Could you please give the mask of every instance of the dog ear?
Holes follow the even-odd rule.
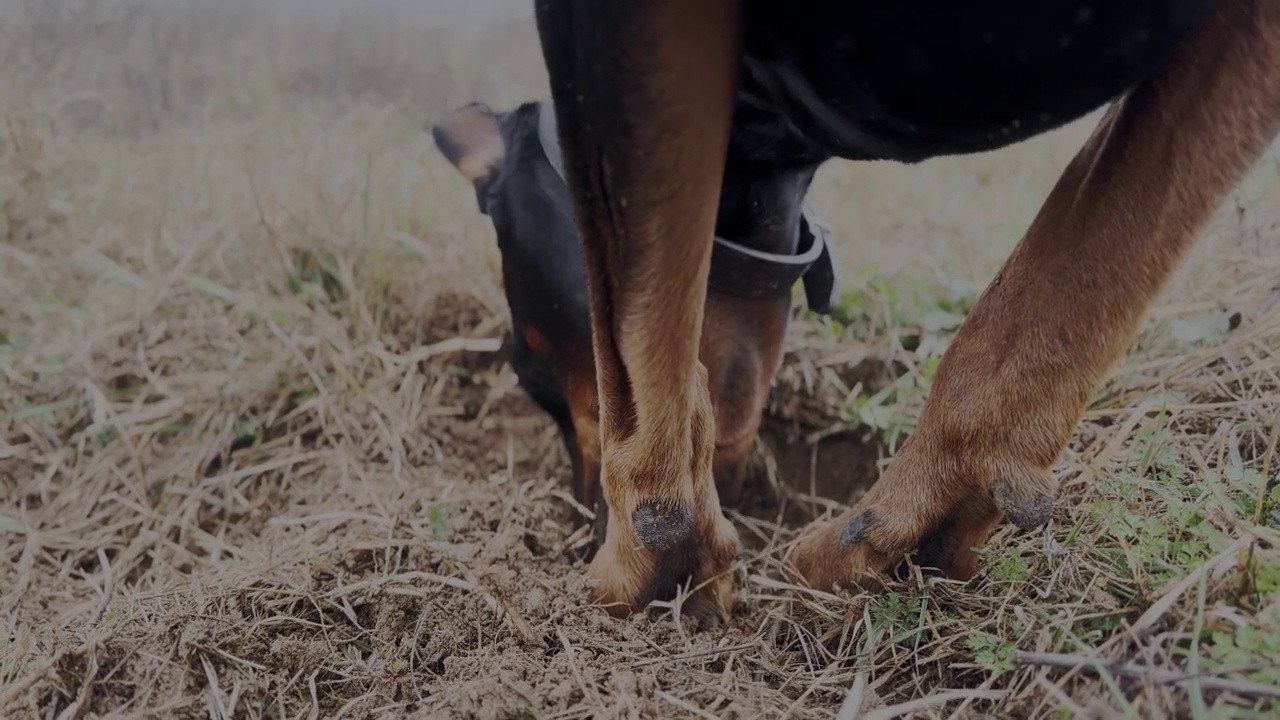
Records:
[[[431,128],[431,134],[440,152],[471,182],[478,185],[491,182],[501,171],[506,149],[499,127],[497,115],[484,103],[472,103],[453,110]]]

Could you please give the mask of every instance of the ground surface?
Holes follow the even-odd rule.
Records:
[[[223,5],[170,2],[152,6],[4,1],[0,15],[0,600],[0,715],[7,717],[835,717],[843,703],[873,711],[868,717],[1251,717],[1276,713],[1273,684],[1280,683],[1280,514],[1275,491],[1280,404],[1280,160],[1274,151],[1223,209],[1094,404],[1058,467],[1063,496],[1046,530],[996,536],[985,573],[965,586],[918,577],[879,597],[837,597],[790,588],[778,559],[802,522],[851,500],[910,428],[940,351],[977,290],[990,278],[1094,119],[1005,152],[914,167],[831,165],[820,176],[814,202],[834,228],[849,290],[837,322],[799,318],[773,398],[761,485],[733,514],[749,544],[740,589],[745,603],[726,629],[698,634],[663,611],[621,622],[588,605],[567,487],[568,465],[551,425],[517,389],[503,349],[508,332],[493,238],[468,189],[421,132],[423,122],[472,99],[503,107],[544,94],[545,83],[525,3],[510,3],[515,20],[476,10],[466,18],[387,1],[344,16],[337,1],[314,13],[240,1]],[[1089,673],[1078,664],[1093,657],[1124,664]]]

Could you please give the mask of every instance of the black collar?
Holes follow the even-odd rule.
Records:
[[[839,279],[829,242],[830,228],[815,215],[807,199],[803,202],[798,253],[793,256],[761,252],[717,236],[714,241],[708,287],[724,294],[749,299],[756,299],[787,294],[797,281],[803,280],[807,303],[811,310],[824,314],[829,313],[837,302]],[[538,135],[547,159],[563,182],[565,178],[553,104],[548,100],[540,103]]]

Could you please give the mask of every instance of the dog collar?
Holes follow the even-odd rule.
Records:
[[[807,304],[815,313],[828,314],[838,301],[838,273],[829,242],[830,228],[816,216],[807,198],[803,201],[800,225],[798,253],[789,255],[762,252],[718,236],[714,237],[708,287],[724,294],[747,299],[774,297],[788,293],[797,281],[803,281]],[[553,103],[547,99],[539,104],[538,135],[546,158],[562,181],[566,180]]]

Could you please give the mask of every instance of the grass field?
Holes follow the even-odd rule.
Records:
[[[730,511],[746,542],[739,611],[725,628],[701,634],[663,610],[621,621],[590,605],[568,491],[568,463],[552,425],[518,389],[504,353],[509,332],[494,238],[467,185],[433,148],[423,124],[472,99],[501,108],[544,95],[546,82],[526,2],[306,3],[0,0],[0,716],[8,718],[720,717],[827,718],[861,706],[864,718],[1276,717],[1280,708],[1280,153],[1273,150],[1224,206],[1100,392],[1055,471],[1063,486],[1052,523],[1038,532],[1004,529],[990,542],[985,572],[965,585],[917,575],[877,597],[802,592],[786,583],[780,558],[802,524],[856,498],[910,430],[944,345],[1097,117],[1002,152],[906,167],[833,163],[820,173],[813,202],[834,230],[847,290],[835,320],[799,311],[770,406],[758,491]]]

